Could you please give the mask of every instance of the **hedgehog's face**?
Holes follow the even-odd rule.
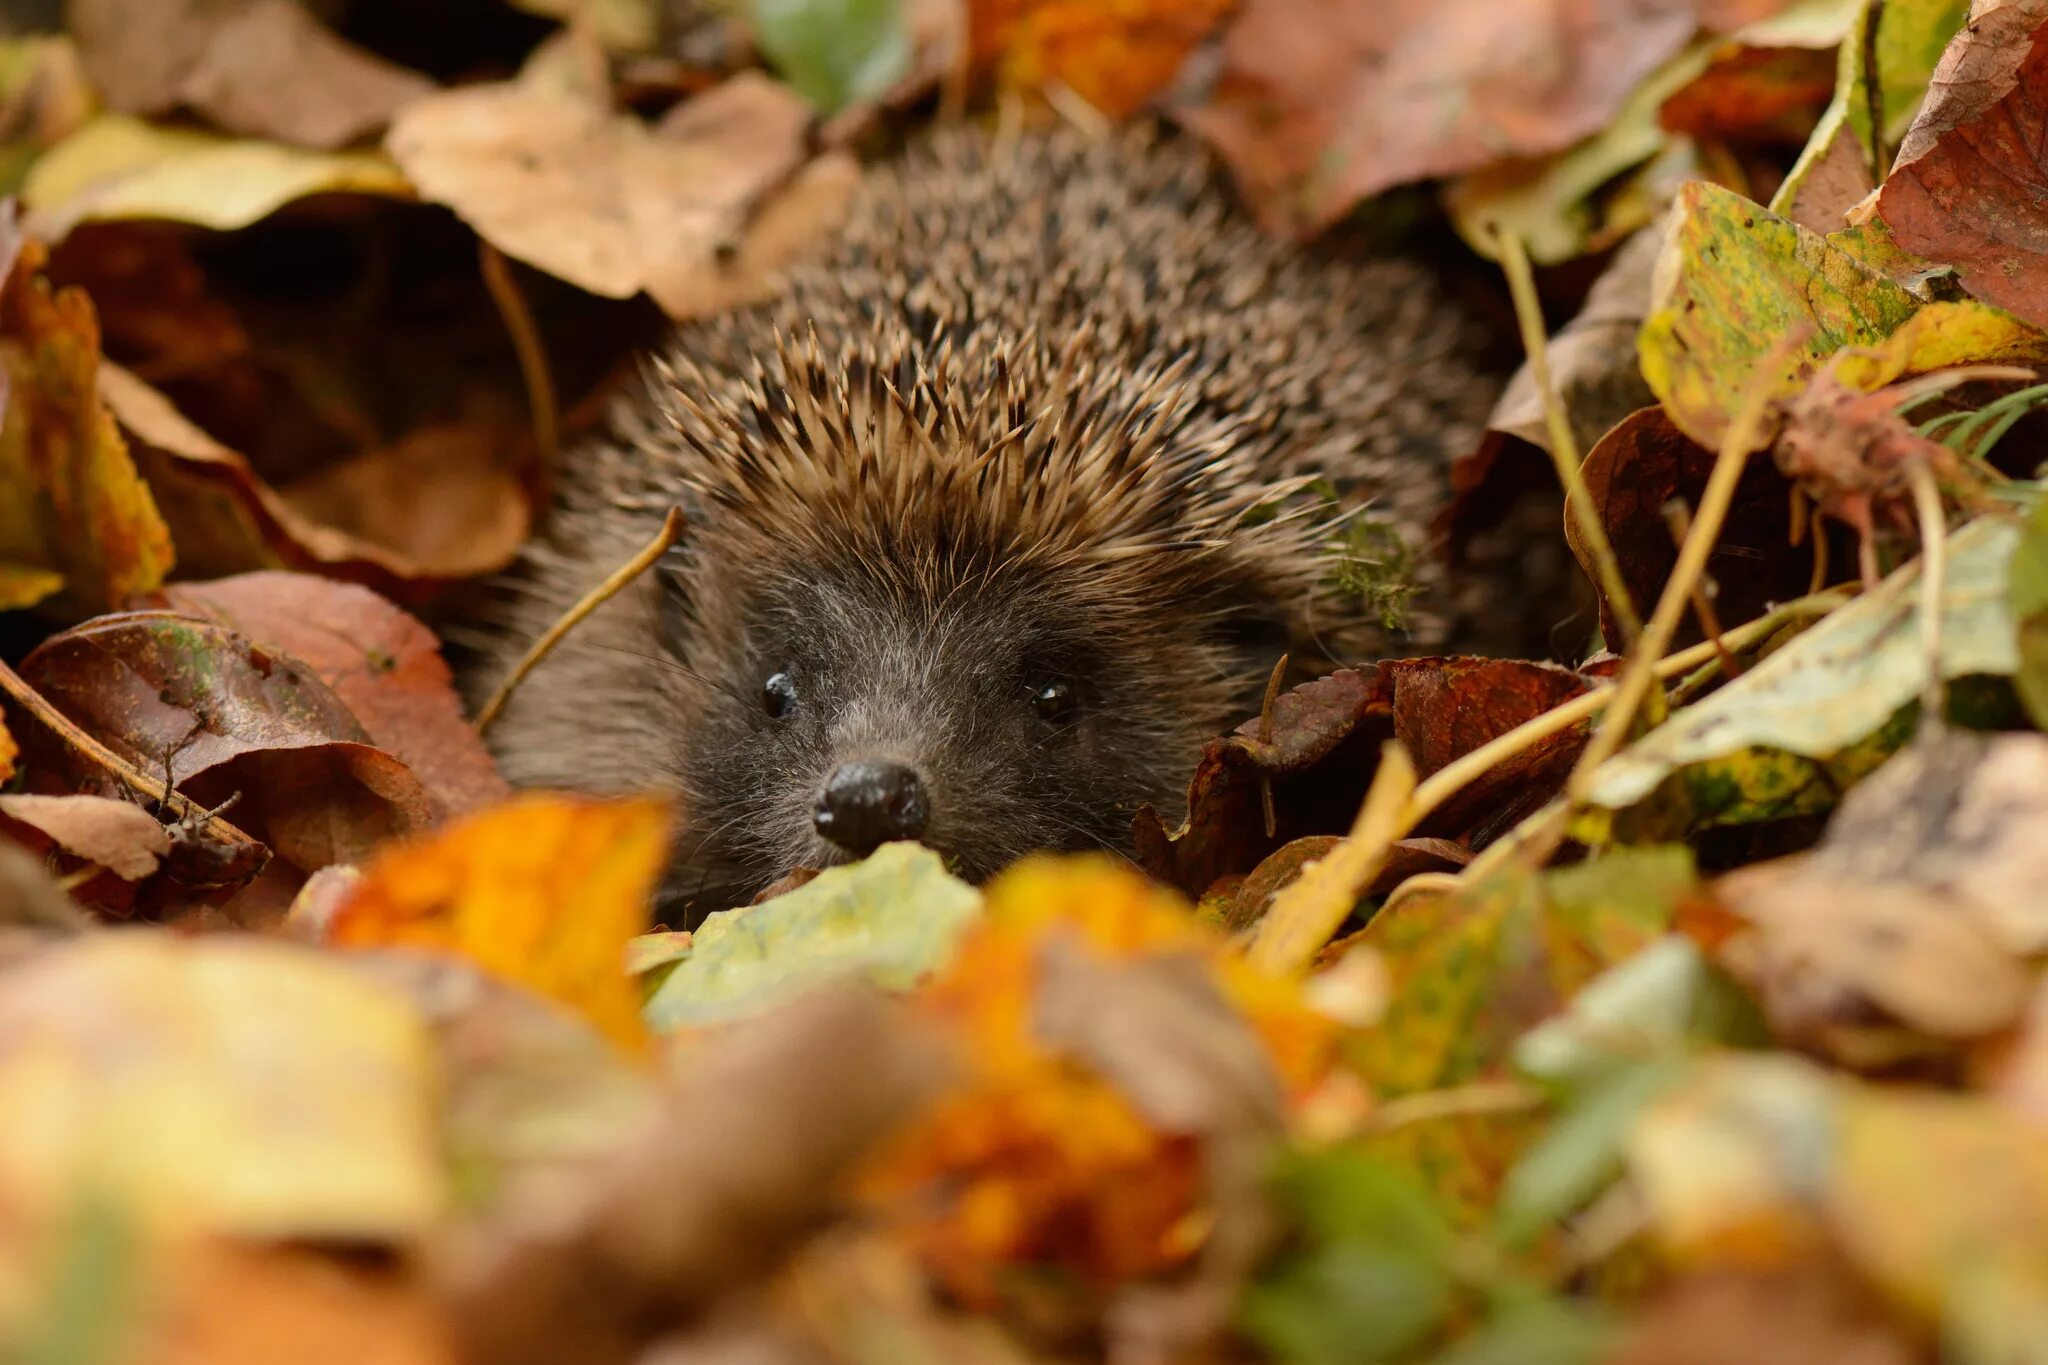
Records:
[[[1216,680],[1243,661],[1164,601],[1150,614],[1092,607],[1045,576],[969,577],[911,588],[875,576],[857,564],[761,579],[705,557],[676,590],[721,607],[714,618],[693,610],[667,642],[674,657],[697,679],[675,720],[676,762],[692,813],[666,891],[672,921],[738,903],[794,868],[848,862],[891,840],[915,839],[938,851],[963,876],[979,880],[1032,849],[1120,846],[1138,803],[1174,801],[1200,740],[1224,723]]]

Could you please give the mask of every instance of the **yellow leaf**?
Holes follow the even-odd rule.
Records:
[[[4,720],[0,720],[0,782],[4,782],[12,776],[19,753],[18,746],[7,729]]]
[[[125,115],[103,114],[60,142],[34,164],[22,186],[22,196],[34,213],[33,227],[55,240],[80,223],[99,220],[162,219],[226,231],[248,226],[292,201],[319,193],[350,193],[401,198],[411,198],[411,185],[387,157],[375,152],[316,152],[253,139],[241,139],[190,130],[156,127]]]
[[[98,325],[91,301],[78,289],[53,290],[36,271],[44,255],[37,245],[16,240],[18,252],[0,290],[0,377],[6,384],[6,415],[0,427],[0,569],[0,608],[34,603],[61,581],[63,610],[81,615],[107,610],[160,584],[174,561],[169,533],[110,415],[98,400],[95,384],[101,361]]]
[[[253,1239],[330,1239],[406,1245],[419,1239],[442,1212],[444,1195],[434,1123],[435,1090],[429,1030],[404,1001],[317,952],[283,943],[221,937],[190,940],[126,931],[83,937],[17,965],[0,986],[0,1205],[14,1226],[50,1230],[86,1196],[112,1200],[139,1229],[168,1236],[206,1232]]]
[[[446,950],[470,959],[484,970],[576,1010],[615,1041],[636,1051],[646,1045],[638,988],[625,970],[626,943],[647,926],[650,895],[666,857],[670,820],[667,805],[655,800],[603,801],[535,793],[477,813],[421,839],[394,846],[372,859],[337,911],[329,936],[345,946],[402,946]]]

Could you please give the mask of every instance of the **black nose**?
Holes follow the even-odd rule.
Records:
[[[901,763],[868,760],[843,763],[828,778],[814,811],[814,826],[820,835],[852,853],[863,855],[885,842],[916,838],[926,827],[929,809],[925,787],[915,770]]]

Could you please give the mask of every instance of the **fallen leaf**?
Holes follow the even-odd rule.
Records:
[[[1366,196],[1404,182],[1470,170],[1508,156],[1550,153],[1604,127],[1640,80],[1685,46],[1696,29],[1693,6],[1680,0],[1587,0],[1507,11],[1484,0],[1396,0],[1364,6],[1339,0],[1250,0],[1225,30],[1221,72],[1208,102],[1178,111],[1179,118],[1218,148],[1267,227],[1302,235],[1330,225]]]
[[[2048,336],[1997,309],[1974,302],[1924,304],[1831,238],[1823,238],[1733,192],[1695,182],[1682,191],[1658,268],[1653,305],[1638,342],[1643,376],[1676,426],[1704,446],[1717,449],[1745,384],[1782,337],[1803,336],[1785,374],[1775,381],[1770,397],[1790,397],[1806,374],[1844,349],[1871,348],[1836,365],[1837,376],[1857,389],[1872,389],[1899,377],[1967,363],[2048,362]],[[1774,434],[1767,425],[1756,436],[1760,445]]]
[[[490,1222],[450,1249],[447,1279],[467,1360],[483,1365],[555,1365],[567,1358],[590,1365],[635,1365],[650,1339],[698,1320],[721,1293],[764,1277],[839,1203],[849,1173],[878,1142],[908,1119],[952,1070],[944,1051],[873,994],[826,987],[691,1049],[688,1066],[666,1084],[655,1112],[628,1131],[622,1150],[573,1187],[508,1201]]]
[[[426,1033],[403,1002],[310,949],[246,938],[179,939],[141,931],[85,935],[7,967],[0,1007],[0,1185],[11,1213],[47,1228],[79,1188],[96,1189],[151,1235],[213,1233],[255,1239],[353,1240],[405,1250],[420,1245],[443,1210],[443,1182],[431,1119],[434,1083]]]
[[[1234,6],[1221,0],[1128,0],[1103,6],[1066,0],[969,0],[969,60],[973,70],[990,78],[999,90],[1043,95],[1047,90],[1068,91],[1111,120],[1128,119],[1167,92],[1189,58],[1228,18]]]
[[[1660,251],[1661,233],[1648,227],[1627,240],[1592,287],[1578,313],[1546,344],[1549,371],[1570,420],[1578,450],[1584,451],[1625,416],[1653,401],[1636,365],[1636,337],[1650,304],[1652,271]],[[1543,401],[1527,363],[1518,367],[1488,418],[1489,431],[1506,432],[1546,451],[1550,445]],[[1454,212],[1462,214],[1456,188],[1448,191]]]
[[[493,974],[577,1011],[617,1043],[636,1050],[645,1044],[637,990],[624,971],[625,944],[649,919],[652,889],[666,856],[669,816],[664,804],[650,800],[611,802],[530,794],[467,816],[428,836],[381,850],[368,864],[329,926],[329,940],[340,947],[402,946],[456,953]]]
[[[1639,611],[1656,602],[1677,559],[1677,541],[1662,509],[1675,499],[1689,509],[1698,507],[1716,456],[1681,432],[1660,407],[1647,407],[1627,416],[1593,447],[1581,468],[1598,520],[1605,531],[1625,583]],[[1725,628],[1754,619],[1774,604],[1802,596],[1814,574],[1812,542],[1792,543],[1790,481],[1768,459],[1752,459],[1738,482],[1725,527],[1707,561],[1707,581],[1716,616]],[[1565,539],[1590,579],[1596,581],[1593,559],[1570,514],[1564,522]],[[1824,579],[1836,582],[1854,564],[1853,547],[1837,537]],[[1600,604],[1603,639],[1621,639],[1612,610],[1603,593]],[[1704,638],[1696,619],[1688,619],[1679,632],[1680,644]]]
[[[240,139],[185,129],[156,127],[124,114],[102,114],[47,151],[31,168],[20,193],[31,211],[30,226],[38,234],[57,241],[82,222],[156,218],[229,232],[262,220],[288,203],[318,194],[349,194],[402,199],[412,198],[412,185],[383,154],[362,151],[316,152],[253,139]]]
[[[34,603],[61,589],[63,595],[54,605],[68,614],[88,614],[158,585],[174,561],[170,536],[112,420],[95,395],[95,376],[101,365],[98,330],[91,301],[77,289],[52,290],[38,272],[45,258],[41,246],[25,243],[10,215],[0,216],[0,396],[6,408],[0,427],[0,609]]]
[[[170,850],[171,841],[162,824],[143,808],[128,801],[89,795],[47,796],[18,793],[0,795],[0,817],[31,827],[68,853],[104,868],[127,881],[140,881],[152,875]]]
[[[2021,534],[2010,561],[2007,606],[2016,625],[2017,668],[2013,680],[2018,697],[2037,726],[2048,725],[2048,501],[2029,511],[2022,525]]]
[[[811,110],[797,95],[759,75],[743,75],[679,107],[656,129],[575,96],[516,82],[474,86],[429,97],[403,111],[386,140],[391,153],[428,199],[448,205],[502,251],[597,294],[623,298],[644,290],[674,318],[693,316],[764,296],[775,273],[839,222],[858,176],[854,161],[840,152],[805,160]]]
[[[67,0],[67,24],[95,86],[113,110],[130,115],[161,114],[183,104],[229,132],[322,149],[336,148],[383,127],[399,108],[433,89],[431,82],[338,38],[291,0]]]
[[[876,1154],[858,1182],[862,1199],[944,1284],[971,1305],[1000,1303],[1010,1271],[1060,1269],[1085,1285],[1106,1286],[1194,1265],[1202,1243],[1178,1230],[1220,1168],[1204,1170],[1202,1137],[1261,1126],[1255,1115],[1301,1100],[1327,1071],[1336,1028],[1302,999],[1297,984],[1259,971],[1230,951],[1223,935],[1195,919],[1179,896],[1102,857],[1039,858],[1021,863],[989,884],[986,915],[969,931],[952,961],[912,996],[919,1013],[957,1039],[961,1076],[951,1088]],[[1132,984],[1133,1000],[1113,1004],[1117,989],[1089,987],[1103,972]],[[1235,1225],[1211,1235],[1227,1243],[1252,1230]],[[1163,1063],[1158,1072],[1136,1075],[1141,1054]]]
[[[404,761],[446,813],[459,813],[505,798],[511,792],[467,718],[435,636],[418,620],[367,589],[307,575],[267,572],[168,587],[161,596],[170,609],[212,620],[308,665],[347,707],[374,743]]]
[[[1656,1290],[1628,1325],[1603,1365],[1798,1365],[1824,1360],[1836,1365],[1926,1365],[1927,1357],[1912,1331],[1888,1316],[1869,1290],[1836,1265],[1822,1264],[1756,1267],[1733,1266],[1694,1272]]]
[[[1632,838],[1709,824],[1815,813],[1833,807],[1841,790],[1875,768],[1911,731],[1895,719],[1919,695],[1925,680],[1917,566],[1909,565],[1799,636],[1702,701],[1694,703],[1595,770],[1583,795],[1594,811],[1578,832],[1595,842],[1615,832],[1604,822],[1642,806],[1626,823]],[[2008,565],[2018,534],[2015,527],[1995,515],[1971,522],[1950,536],[1940,668],[1947,679],[1979,674],[2009,677],[2017,667],[2012,622],[2003,605]]]
[[[607,49],[637,53],[653,47],[659,34],[662,17],[657,0],[511,0],[518,8],[566,22],[572,21],[589,27]]]
[[[431,817],[430,800],[406,765],[373,745],[346,706],[304,664],[262,648],[214,623],[171,613],[144,611],[103,616],[48,639],[22,662],[22,676],[54,705],[132,765],[197,791],[216,803],[239,791],[246,803],[237,816],[302,872],[358,858],[386,837],[423,827]],[[52,754],[52,773],[73,761],[69,753]]]
[[[1207,744],[1189,789],[1188,818],[1179,830],[1168,832],[1154,811],[1142,810],[1133,826],[1140,864],[1152,875],[1202,897],[1222,878],[1247,874],[1283,845],[1304,836],[1347,832],[1372,777],[1373,757],[1384,740],[1399,739],[1424,777],[1490,739],[1586,690],[1587,679],[1555,666],[1517,661],[1456,657],[1389,661],[1364,670],[1341,670],[1283,693],[1275,702],[1270,740],[1256,719]],[[1568,767],[1582,737],[1569,731],[1524,751],[1461,791],[1413,831],[1422,838],[1467,836],[1476,843],[1535,807]],[[1276,819],[1272,835],[1265,832],[1265,792],[1270,792]]]
[[[153,1258],[149,1267],[159,1301],[138,1316],[148,1365],[271,1365],[286,1358],[298,1365],[350,1365],[371,1360],[381,1365],[457,1365],[446,1307],[434,1297],[432,1284],[417,1267],[385,1264],[313,1247],[252,1244],[212,1238]]]
[[[400,596],[500,568],[510,561],[529,528],[531,509],[518,483],[516,462],[505,455],[503,433],[466,425],[426,427],[388,448],[362,455],[283,493],[260,480],[247,460],[194,426],[159,393],[116,365],[107,364],[99,372],[100,394],[133,442],[134,455],[185,555],[184,566],[194,576],[214,577],[273,567],[314,570]],[[322,524],[321,516],[333,516],[341,525]]]
[[[1844,227],[1845,216],[1877,187],[1892,164],[1892,154],[1916,114],[1944,48],[1969,15],[1969,0],[1914,0],[1910,3],[1887,3],[1860,4],[1852,26],[1839,48],[1834,95],[1799,156],[1772,199],[1770,209],[1815,232],[1831,233]]]
[[[645,1019],[661,1032],[747,1017],[825,981],[854,973],[885,989],[905,990],[946,961],[957,939],[980,912],[981,893],[948,874],[939,856],[913,843],[886,844],[858,863],[824,870],[802,886],[755,906],[713,913],[691,934],[689,948],[646,1004]]]
[[[888,0],[750,0],[749,34],[771,66],[800,94],[822,113],[832,114],[850,104],[876,98],[898,83],[911,69],[913,49],[906,4]]]
[[[1927,102],[1908,134],[1879,197],[1877,211],[1904,249],[1955,266],[1968,293],[2044,327],[2048,320],[2048,212],[2038,188],[2048,173],[2048,111],[2040,92],[2048,82],[2048,9],[2030,0],[2007,0],[1975,7],[1970,22],[1948,47],[1935,71]]]
[[[479,576],[507,566],[532,527],[532,506],[519,478],[526,443],[523,433],[474,423],[451,423],[417,428],[389,447],[358,455],[278,490],[284,503],[308,522],[330,527],[425,578],[455,579]]]

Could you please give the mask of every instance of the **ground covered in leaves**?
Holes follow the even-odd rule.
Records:
[[[768,0],[704,7],[650,0],[68,0],[0,52],[0,901],[0,1360],[35,1365],[1042,1361],[1677,1365],[2048,1361],[2048,452],[2048,0]],[[1167,121],[1213,148],[1263,227],[1302,242],[1343,223],[1430,250],[1525,355],[1442,523],[1452,554],[1531,481],[1564,481],[1564,536],[1598,609],[1557,629],[1555,660],[1382,659],[1288,690],[1190,761],[1186,821],[1140,813],[1128,861],[1039,857],[976,889],[905,844],[679,933],[649,923],[649,894],[678,817],[666,802],[510,793],[457,696],[436,630],[530,533],[556,465],[663,324],[764,296],[782,265],[831,238],[868,160],[941,118]]]

